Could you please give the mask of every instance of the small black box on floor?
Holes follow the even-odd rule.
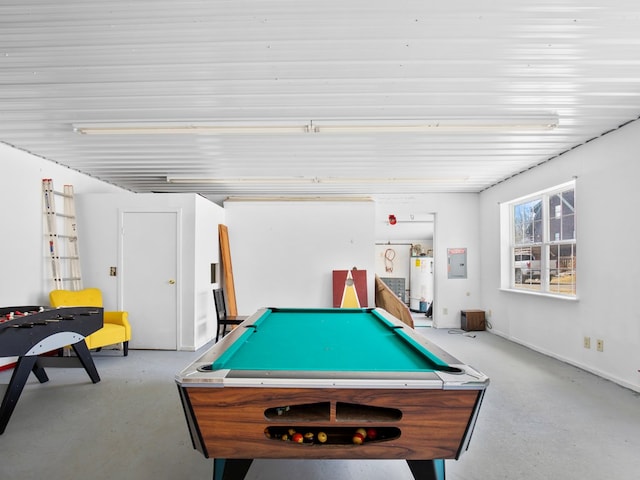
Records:
[[[481,310],[462,310],[461,313],[461,328],[466,331],[478,331],[485,330],[486,325],[485,318],[485,312]]]

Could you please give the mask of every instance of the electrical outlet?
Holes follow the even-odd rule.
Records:
[[[599,339],[597,341],[597,351],[599,352],[603,352],[603,340]]]
[[[592,348],[591,347],[590,337],[585,336],[584,339],[584,348],[588,349]]]
[[[492,315],[492,311],[490,308],[487,312],[487,317],[491,317]]]
[[[443,315],[448,315],[448,308],[444,307],[442,311],[443,311]]]

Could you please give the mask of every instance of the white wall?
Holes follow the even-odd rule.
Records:
[[[332,270],[349,270],[353,267],[367,271],[369,306],[374,306],[373,276],[374,270],[374,204],[370,201],[291,201],[226,201],[224,205],[228,227],[238,311],[240,315],[250,314],[262,307],[332,307]]]
[[[0,303],[3,307],[33,305],[49,305],[48,294],[53,287],[46,255],[44,230],[42,194],[42,178],[52,178],[55,191],[62,191],[65,184],[73,184],[75,193],[88,191],[109,192],[125,192],[123,190],[56,164],[0,143],[0,218],[4,230],[0,238],[0,263],[2,270],[0,277]],[[0,358],[0,366],[12,363],[15,357]]]
[[[248,314],[263,306],[331,307],[331,271],[335,269],[347,269],[355,266],[368,271],[369,291],[369,305],[373,307],[373,275],[376,269],[374,219],[379,212],[393,211],[401,215],[419,210],[436,213],[436,234],[433,244],[436,267],[435,278],[434,324],[442,329],[460,327],[460,310],[481,307],[479,276],[478,194],[425,194],[398,201],[387,199],[375,204],[368,202],[259,202],[225,201],[239,314]],[[468,279],[447,279],[447,248],[462,247],[468,249]]]
[[[640,225],[635,214],[640,201],[639,176],[640,122],[635,122],[490,189],[480,194],[481,277],[483,308],[493,312],[489,319],[495,333],[596,373],[640,392],[640,310],[636,303],[640,274],[640,263],[636,259],[636,242],[640,235]],[[577,301],[562,300],[500,290],[499,204],[570,180],[577,176],[576,192],[577,216]],[[596,352],[595,339],[604,339],[604,352]],[[591,337],[591,349],[585,349],[582,342],[585,336]]]
[[[221,287],[221,264],[219,242],[218,225],[225,223],[226,215],[223,208],[200,196],[195,196],[194,255],[195,268],[194,273],[194,314],[192,342],[188,343],[184,340],[188,333],[183,333],[184,349],[198,348],[210,340],[215,338],[217,326],[217,318],[211,289]],[[211,273],[211,264],[215,265],[216,281],[212,284]]]
[[[0,278],[0,305],[5,306],[34,305],[48,305],[48,293],[52,288],[46,255],[44,231],[42,195],[42,178],[52,178],[55,191],[62,191],[65,184],[73,185],[75,194],[91,191],[96,192],[124,192],[126,191],[4,144],[0,143],[0,193],[1,217],[4,230],[0,238],[0,263],[2,267]]]
[[[180,235],[182,250],[180,254],[180,277],[177,283],[179,302],[178,323],[179,329],[178,350],[195,350],[215,337],[216,321],[210,278],[210,264],[219,262],[218,223],[224,223],[224,210],[219,206],[195,194],[87,194],[78,196],[77,208],[79,236],[82,240],[81,253],[84,285],[102,289],[105,305],[115,309],[126,309],[126,305],[120,305],[118,277],[109,276],[109,267],[119,265],[119,218],[123,209],[158,211],[169,209],[179,209],[182,231]]]

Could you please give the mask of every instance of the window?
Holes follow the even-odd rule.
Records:
[[[518,290],[572,296],[576,296],[576,229],[575,184],[572,182],[507,204],[510,218],[510,244],[508,249],[510,261],[510,276],[509,287]]]

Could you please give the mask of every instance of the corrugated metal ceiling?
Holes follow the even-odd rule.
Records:
[[[426,192],[477,192],[640,116],[640,3],[634,0],[523,0],[430,2],[423,0],[328,0],[321,2],[234,0],[105,0],[93,1],[3,0],[0,4],[0,141],[136,192],[197,192],[216,201],[235,195],[403,195]],[[443,124],[518,123],[554,118],[559,124],[553,130],[420,132],[190,134],[84,135],[74,132],[73,125],[102,123],[187,124],[213,122],[267,125],[276,122],[349,121],[359,125],[420,119]],[[204,183],[168,184],[167,176],[208,180]]]

